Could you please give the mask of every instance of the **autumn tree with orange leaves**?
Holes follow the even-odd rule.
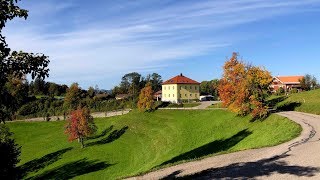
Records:
[[[242,116],[246,115],[251,114],[254,119],[258,119],[265,118],[268,114],[268,108],[265,104],[268,89],[272,81],[272,77],[270,73],[263,68],[250,65],[238,60],[238,53],[233,53],[232,57],[227,61],[225,63],[223,67],[224,71],[223,76],[219,84],[219,94],[220,98],[223,102],[223,105],[232,111]]]
[[[69,135],[69,141],[72,141],[77,140],[81,143],[81,147],[84,148],[84,139],[95,133],[97,128],[95,124],[94,123],[93,118],[90,114],[90,113],[89,109],[85,107],[81,109],[79,106],[79,108],[71,112],[67,120],[67,123],[65,133]]]
[[[143,112],[149,111],[152,110],[154,103],[153,96],[153,92],[152,88],[151,83],[147,83],[145,87],[141,90],[139,97],[139,100],[137,105],[139,110]]]

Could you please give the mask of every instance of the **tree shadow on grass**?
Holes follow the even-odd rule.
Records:
[[[101,145],[105,144],[110,143],[118,139],[127,131],[128,127],[129,126],[127,126],[123,127],[123,128],[119,130],[115,130],[109,134],[110,135],[100,140],[93,142],[91,142],[85,145],[88,147],[88,146]]]
[[[72,162],[62,165],[50,170],[48,170],[41,174],[30,178],[28,179],[70,179],[75,177],[78,176],[93,172],[99,171],[104,169],[113,165],[114,164],[108,164],[104,162],[100,162],[96,160],[92,160],[83,159],[76,161]]]
[[[212,142],[180,155],[173,158],[161,164],[160,166],[177,162],[184,160],[189,160],[198,158],[206,156],[212,154],[228,150],[229,149],[237,144],[251,134],[253,133],[251,132],[246,129],[241,131],[229,138],[228,139],[218,140]]]
[[[282,103],[278,105],[277,105],[276,109],[278,110],[276,111],[294,111],[296,107],[298,107],[302,105],[302,103],[300,102],[284,102],[286,103]]]
[[[191,175],[181,177],[177,177],[178,175],[176,172],[164,178],[165,179],[255,179],[258,177],[271,175],[275,173],[282,174],[286,174],[293,175],[299,177],[313,177],[316,173],[320,172],[320,168],[312,167],[306,167],[294,165],[288,165],[285,161],[280,159],[286,158],[290,155],[285,155],[276,156],[269,158],[264,159],[254,162],[236,163],[223,167],[208,169],[198,173]]]
[[[289,97],[285,96],[280,96],[275,98],[274,98],[270,100],[267,100],[266,105],[267,103],[268,107],[273,108],[274,107],[279,103],[283,101]]]
[[[32,160],[20,166],[19,167],[20,173],[20,177],[22,178],[26,176],[30,173],[32,172],[36,172],[52,164],[60,159],[63,154],[72,149],[73,148],[69,147],[46,155],[40,158]]]
[[[113,128],[115,126],[112,125],[108,128],[107,128],[104,130],[98,135],[93,136],[86,138],[86,140],[90,140],[97,139],[103,137],[109,133]]]

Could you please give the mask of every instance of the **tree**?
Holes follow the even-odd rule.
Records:
[[[64,107],[67,109],[72,110],[76,109],[79,105],[81,101],[81,90],[78,85],[77,83],[73,83],[67,90],[66,97],[65,95],[64,102]]]
[[[79,108],[78,106],[78,109],[71,112],[69,117],[67,121],[65,133],[69,135],[69,141],[73,141],[77,139],[81,144],[81,147],[84,148],[84,139],[95,133],[97,129],[96,124],[95,126],[93,118],[90,114],[90,112],[88,108],[84,107],[85,108]]]
[[[120,83],[120,88],[124,90],[125,92],[133,95],[137,94],[140,90],[139,86],[141,81],[141,74],[140,74],[136,72],[132,72],[132,73],[125,74],[122,78],[121,85]]]
[[[313,76],[309,75],[311,74],[306,74],[303,78],[299,80],[301,85],[301,88],[306,91],[308,91],[312,89],[315,89],[317,86],[317,79]]]
[[[162,84],[163,80],[162,82],[162,78],[161,75],[157,74],[158,73],[153,73],[151,76],[151,80],[152,88],[155,92],[161,90]]]
[[[27,74],[31,74],[32,79],[39,77],[43,78],[48,77],[48,73],[49,71],[48,67],[49,61],[48,57],[42,54],[38,54],[13,51],[9,48],[5,38],[2,34],[2,30],[5,26],[8,20],[11,20],[16,17],[24,18],[26,19],[28,15],[28,11],[20,8],[16,5],[19,0],[1,0],[0,5],[0,69],[0,107],[0,121],[5,122],[6,120],[10,120],[14,111],[14,108],[12,108],[12,104],[14,97],[12,97],[5,86],[5,84],[9,81],[9,77],[14,77],[19,79]]]
[[[207,81],[202,81],[200,84],[200,92],[201,94],[210,95],[214,95],[212,96],[217,97],[218,95],[218,88],[219,80],[217,79],[213,79],[215,80]]]
[[[224,73],[222,78],[219,84],[219,94],[220,98],[223,102],[223,105],[239,115],[243,116],[251,113],[253,118],[263,118],[267,116],[268,112],[267,107],[265,104],[265,100],[267,96],[267,92],[270,85],[272,81],[272,77],[270,73],[264,69],[246,64],[238,60],[238,54],[234,52],[229,61],[226,61],[224,68]]]
[[[89,87],[88,91],[87,92],[90,98],[93,98],[94,97],[96,93],[95,94],[95,89],[93,87]]]
[[[48,95],[52,96],[52,97],[56,95],[60,95],[59,90],[59,85],[58,85],[55,83],[48,82],[47,85],[48,83]]]
[[[152,110],[154,102],[153,97],[153,92],[152,88],[151,83],[147,83],[145,87],[141,90],[139,97],[138,105],[138,109],[143,112]]]
[[[19,161],[19,157],[21,152],[20,147],[16,144],[14,139],[12,137],[13,134],[9,131],[9,128],[2,124],[0,124],[0,152],[1,156],[0,167],[0,179],[18,179],[17,174],[18,176],[18,170],[16,166]]]

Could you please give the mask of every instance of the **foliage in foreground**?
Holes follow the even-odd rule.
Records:
[[[0,119],[3,123],[6,120],[10,120],[14,112],[17,110],[15,105],[16,101],[16,97],[9,91],[5,85],[12,78],[18,79],[22,79],[25,75],[30,74],[33,79],[36,77],[44,78],[48,76],[48,67],[49,61],[48,57],[42,54],[38,54],[22,52],[13,51],[9,48],[5,38],[2,33],[2,29],[4,28],[7,21],[11,20],[17,17],[24,18],[26,19],[28,15],[28,11],[20,8],[16,4],[18,0],[1,0],[0,3],[0,42],[0,106]]]
[[[0,179],[16,179],[19,177],[17,176],[19,172],[17,167],[16,166],[20,160],[19,158],[20,154],[20,148],[15,142],[15,141],[12,136],[13,134],[10,132],[8,127],[2,124],[0,124],[0,153],[1,157],[0,164]]]
[[[251,114],[254,119],[267,117],[268,113],[268,108],[266,105],[267,92],[272,81],[272,77],[270,73],[266,70],[256,66],[248,65],[238,60],[238,53],[234,53],[228,62],[227,60],[223,67],[224,71],[223,76],[219,84],[219,94],[220,98],[223,102],[223,105],[239,115],[243,116]]]
[[[81,144],[82,149],[84,146],[84,139],[95,133],[97,128],[95,124],[94,123],[93,118],[90,114],[90,112],[87,108],[83,107],[85,108],[78,108],[78,109],[71,112],[68,118],[65,132],[69,137],[69,141],[71,141],[78,140]]]

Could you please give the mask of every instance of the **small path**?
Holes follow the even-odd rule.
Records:
[[[189,107],[173,108],[158,108],[161,109],[168,109],[183,110],[190,110],[201,109],[210,110],[210,109],[208,109],[206,108],[213,104],[217,104],[221,102],[222,101],[202,101],[200,105],[195,107]],[[224,108],[212,108],[211,107],[211,111],[213,109],[226,109]]]
[[[124,109],[126,110],[116,111],[108,111],[107,113],[105,112],[96,112],[90,114],[94,117],[93,118],[109,117],[123,115],[128,113],[132,110],[130,109]],[[45,121],[43,117],[36,117],[38,118],[33,118],[20,120],[6,121],[9,122],[21,122],[25,121],[28,122],[41,121]],[[59,120],[63,120],[65,118],[62,116],[51,116],[50,119],[50,121],[57,121],[59,118]]]
[[[289,179],[320,179],[320,116],[297,112],[282,112],[277,114],[288,118],[296,122],[301,125],[303,129],[300,136],[290,141],[273,147],[269,147],[258,149],[254,149],[237,152],[229,154],[218,155],[200,160],[181,164],[174,166],[162,169],[137,177],[136,176],[129,179],[172,179],[176,178],[197,179]]]

